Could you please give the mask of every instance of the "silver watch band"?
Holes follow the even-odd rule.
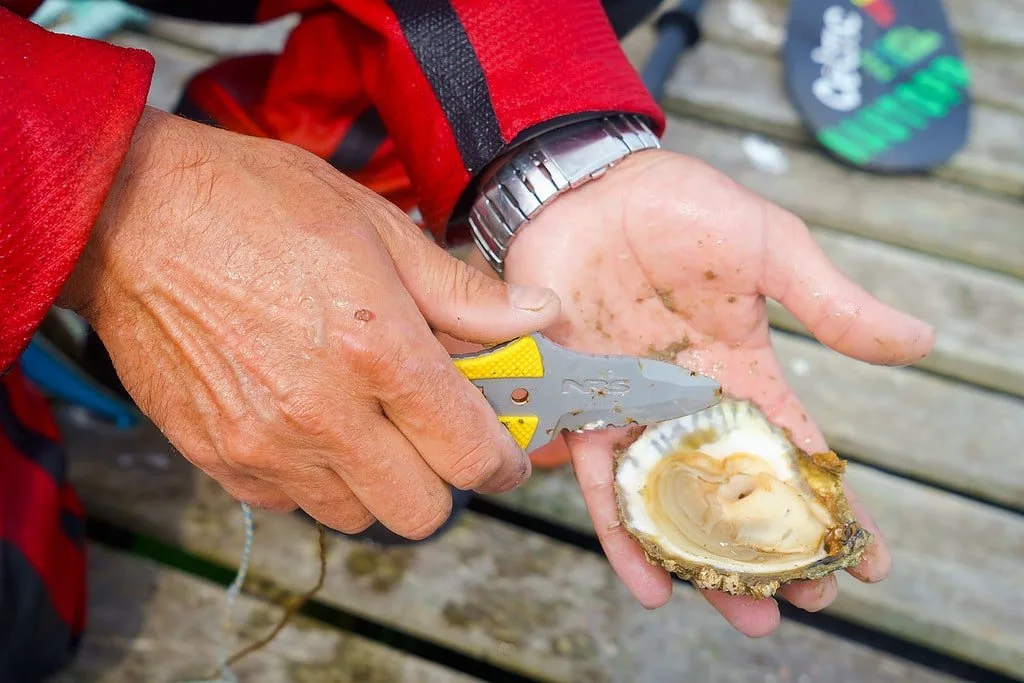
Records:
[[[517,231],[558,195],[600,176],[609,168],[629,155],[642,150],[660,148],[660,141],[640,117],[632,115],[616,115],[579,123],[549,132],[523,145],[483,185],[469,212],[468,223],[474,241],[489,262],[499,273],[503,273],[505,255]]]

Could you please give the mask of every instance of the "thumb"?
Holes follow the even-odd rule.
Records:
[[[499,279],[492,271],[488,274],[456,258],[437,245],[425,239],[416,239],[408,248],[395,251],[394,258],[399,275],[419,309],[432,328],[460,340],[488,344],[506,340],[541,330],[555,323],[560,315],[560,301],[554,291],[548,288],[508,284]]]

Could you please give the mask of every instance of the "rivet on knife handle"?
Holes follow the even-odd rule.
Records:
[[[537,378],[543,377],[544,373],[543,360],[535,340],[527,336],[489,350],[452,359],[456,368],[470,380],[496,379]],[[525,450],[533,438],[539,423],[539,417],[527,415],[508,416],[498,415],[498,419],[508,430],[519,446]]]

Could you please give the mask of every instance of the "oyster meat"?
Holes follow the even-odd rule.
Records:
[[[615,486],[620,519],[626,530],[642,545],[649,560],[702,588],[761,597],[772,596],[782,583],[800,579],[815,579],[858,563],[871,536],[858,524],[841,484],[845,463],[830,451],[809,455],[794,445],[785,431],[775,426],[750,402],[725,398],[717,405],[696,414],[651,426],[615,459]]]

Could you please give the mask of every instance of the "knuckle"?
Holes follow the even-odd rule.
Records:
[[[472,489],[488,481],[500,470],[502,465],[501,449],[497,438],[486,436],[481,436],[462,450],[457,452],[449,467],[450,483],[460,489]]]
[[[345,364],[358,375],[372,378],[376,381],[381,381],[399,374],[403,364],[403,358],[406,354],[406,345],[402,336],[392,331],[385,331],[381,334],[355,333],[349,332],[340,336],[337,343],[337,351]]]
[[[282,422],[290,431],[298,432],[305,436],[318,437],[325,436],[329,427],[326,408],[327,402],[318,389],[305,386],[291,387],[280,394],[277,399],[277,409]]]
[[[218,439],[217,448],[220,459],[232,469],[244,471],[270,471],[278,460],[276,452],[271,439],[262,425],[253,425],[251,421],[246,420],[235,425]]]
[[[214,442],[204,439],[189,436],[192,438],[170,438],[169,440],[175,451],[183,457],[190,463],[217,480],[216,473],[225,470],[225,464]]]
[[[402,409],[404,421],[417,431],[437,433],[446,425],[450,425],[460,418],[466,407],[456,381],[459,375],[450,361],[430,358],[417,358],[410,354],[401,359],[390,362],[388,370],[378,370],[376,385],[386,402]]]
[[[221,434],[215,445],[218,455],[222,461],[230,467],[236,469],[248,469],[249,461],[252,453],[263,449],[255,447],[260,439],[258,431],[248,429],[240,423]]]
[[[276,512],[288,512],[296,508],[294,502],[286,495],[262,482],[229,474],[220,473],[213,476],[227,494],[238,502],[243,502],[254,508]]]
[[[486,288],[500,286],[459,261],[453,257],[446,259],[447,267],[439,268],[436,275],[438,282],[437,286],[439,291],[445,295],[449,301],[457,306],[465,305],[480,300]]]
[[[271,494],[247,500],[250,506],[267,511],[277,513],[288,513],[294,511],[298,507],[293,500],[283,494]]]
[[[377,520],[366,509],[359,506],[349,506],[349,509],[341,511],[329,521],[320,520],[326,525],[342,533],[351,535],[360,533],[368,529]]]
[[[845,309],[838,305],[824,305],[819,314],[819,321],[816,326],[818,332],[817,337],[825,344],[829,346],[841,346],[856,331],[861,319],[862,309],[860,305]]]
[[[445,497],[446,502],[442,502],[425,506],[415,514],[411,515],[403,526],[402,535],[411,540],[422,540],[437,531],[450,517],[452,510],[452,503],[450,494]]]

